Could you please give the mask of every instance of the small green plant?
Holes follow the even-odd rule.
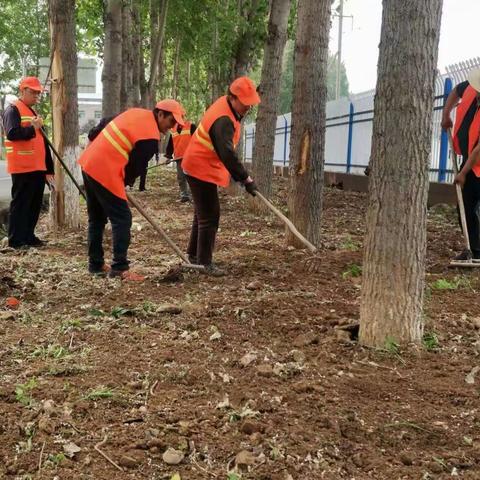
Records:
[[[461,276],[457,276],[452,280],[441,278],[436,280],[431,286],[432,289],[439,290],[456,290],[459,288],[467,288],[472,289],[471,281],[467,276],[463,275]]]
[[[116,307],[112,307],[111,312],[111,316],[112,316],[116,319],[118,319],[123,316],[132,312],[128,309],[127,308],[115,306]]]
[[[96,317],[103,317],[107,315],[104,311],[100,309],[93,308],[88,311],[89,316],[90,315]]]
[[[19,403],[26,407],[30,407],[34,404],[34,400],[31,395],[31,391],[37,386],[37,382],[35,378],[31,378],[29,381],[23,384],[18,384],[15,389],[15,393],[16,399]]]
[[[107,387],[101,386],[97,388],[92,390],[84,397],[83,398],[87,400],[97,400],[101,399],[112,398],[115,394],[113,390],[113,389]]]
[[[351,277],[358,277],[362,275],[362,266],[358,265],[359,264],[352,263],[347,266],[347,270],[342,273],[342,277],[345,279]]]
[[[32,355],[33,357],[50,358],[59,359],[65,357],[69,355],[68,349],[64,347],[59,345],[50,344],[47,346],[41,346],[35,349]]]
[[[398,343],[396,342],[394,338],[388,336],[385,342],[385,348],[384,346],[385,351],[391,354],[395,355],[399,355],[400,351],[400,347]]]
[[[59,453],[55,454],[51,454],[47,457],[47,461],[51,463],[53,467],[54,466],[57,466],[61,464],[66,458],[66,456],[62,453]]]
[[[241,476],[239,474],[232,472],[231,472],[227,474],[227,480],[241,480]]]
[[[427,351],[435,351],[439,349],[439,343],[437,335],[433,332],[428,332],[424,334],[422,341],[423,346],[424,346]]]
[[[65,333],[76,328],[78,328],[78,329],[82,327],[82,321],[79,319],[65,319],[61,324],[59,328],[62,333]]]
[[[340,245],[340,249],[350,251],[358,251],[360,247],[359,244],[352,240],[351,236],[349,234],[345,239]]]

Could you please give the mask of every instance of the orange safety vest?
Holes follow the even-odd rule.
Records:
[[[138,108],[132,108],[113,118],[86,149],[78,160],[82,170],[116,196],[126,200],[126,195],[124,182],[125,174],[125,168],[129,160],[129,156],[138,141],[151,139],[160,140],[160,133],[157,122],[152,111]]]
[[[228,187],[230,180],[230,174],[216,153],[208,132],[213,123],[220,117],[227,116],[232,120],[234,127],[234,135],[233,142],[235,149],[240,138],[240,133],[241,125],[233,113],[227,101],[227,96],[223,96],[214,102],[205,113],[193,136],[183,157],[182,164],[182,169],[189,175],[203,181],[212,183],[224,187]]]
[[[5,138],[5,142],[7,163],[7,172],[11,174],[24,173],[35,171],[46,171],[46,153],[44,139],[39,129],[35,129],[35,137],[28,140],[16,140],[12,141]],[[31,122],[36,114],[24,103],[19,99],[12,104],[18,109],[21,119],[20,127],[27,127],[31,126]]]
[[[461,155],[460,144],[458,136],[458,133],[464,120],[466,115],[472,104],[475,100],[476,102],[477,92],[474,88],[469,85],[465,90],[460,103],[459,104],[456,109],[454,129],[453,132],[453,144],[455,152],[459,155]],[[470,144],[471,137],[470,133],[472,130],[472,126],[474,122],[473,121],[469,128],[469,142]],[[471,151],[469,145],[469,153]],[[476,138],[478,139],[478,134]]]
[[[191,139],[191,122],[187,121],[182,128],[181,132],[178,132],[179,124],[173,129],[171,134],[172,138],[174,153],[174,158],[183,157],[184,154]]]

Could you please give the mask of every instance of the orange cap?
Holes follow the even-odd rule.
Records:
[[[32,90],[42,92],[44,89],[41,84],[40,80],[36,77],[26,77],[21,80],[19,87],[19,90],[24,90],[22,89],[28,88]]]
[[[236,79],[232,82],[229,88],[231,93],[235,95],[239,99],[241,103],[247,106],[258,105],[261,101],[260,97],[257,93],[255,83],[249,78],[245,76]]]
[[[155,108],[169,112],[171,112],[174,117],[176,121],[179,125],[184,126],[185,122],[183,116],[185,112],[183,108],[180,103],[175,100],[171,99],[160,100],[156,105]]]

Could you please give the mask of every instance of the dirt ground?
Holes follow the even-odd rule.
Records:
[[[364,349],[351,339],[349,327],[358,321],[362,252],[366,199],[364,195],[329,188],[325,194],[322,260],[318,273],[306,273],[302,263],[307,253],[285,247],[283,227],[271,216],[258,217],[247,210],[245,197],[221,196],[222,212],[216,259],[230,273],[218,279],[191,272],[173,281],[165,281],[164,275],[177,261],[168,248],[136,212],[130,256],[135,270],[149,275],[143,285],[90,277],[86,271],[85,231],[49,234],[43,217],[39,235],[49,239],[48,248],[21,253],[0,253],[0,479],[143,479],[307,480],[314,479],[480,479],[480,372],[474,377],[480,362],[480,336],[479,273],[446,269],[447,260],[462,247],[454,214],[450,208],[434,208],[429,215],[428,267],[425,310],[426,334],[423,346],[400,349],[393,341],[380,350]],[[135,195],[183,248],[188,238],[192,205],[178,203],[174,175],[165,168],[151,179],[148,192]],[[285,210],[286,183],[279,179],[275,202]],[[21,300],[17,308],[6,308],[7,296]]]

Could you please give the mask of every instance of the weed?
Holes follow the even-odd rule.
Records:
[[[428,332],[424,334],[422,341],[423,346],[424,346],[427,351],[435,351],[439,349],[439,343],[437,335],[433,332]]]
[[[439,290],[456,290],[460,288],[467,288],[472,289],[471,283],[470,279],[466,276],[457,276],[452,280],[441,278],[436,280],[431,286],[432,289]]]
[[[82,321],[79,319],[65,319],[61,324],[59,328],[62,333],[65,333],[72,330],[76,328],[80,329],[82,326]]]
[[[49,344],[47,347],[43,346],[36,348],[32,354],[33,357],[50,358],[58,359],[63,358],[69,355],[69,350],[64,347],[59,345]]]
[[[92,316],[97,317],[103,317],[107,315],[104,311],[99,309],[93,308],[87,312],[87,313]]]
[[[359,244],[352,240],[351,236],[349,235],[348,234],[344,241],[340,244],[340,249],[350,251],[358,251],[360,247]]]
[[[123,307],[115,306],[111,308],[111,316],[112,316],[116,319],[118,319],[123,316],[132,312],[128,309]]]
[[[89,400],[93,400],[93,401],[101,399],[112,398],[115,394],[113,390],[107,387],[101,386],[96,389],[91,390],[83,399]]]
[[[55,467],[61,464],[66,458],[66,456],[62,453],[58,453],[56,454],[52,454],[48,455],[47,460],[51,465]]]
[[[241,480],[241,476],[239,474],[232,472],[231,472],[227,474],[227,480]]]
[[[396,342],[394,338],[390,337],[386,337],[385,343],[384,350],[389,353],[393,355],[399,355],[400,351],[400,347],[398,343]]]
[[[362,266],[358,265],[359,264],[352,263],[347,266],[347,270],[342,273],[342,277],[345,279],[351,277],[358,277],[362,275]]]
[[[24,406],[29,407],[33,406],[34,400],[31,395],[31,391],[37,386],[37,382],[35,378],[31,378],[29,381],[23,384],[18,384],[15,389],[15,395],[18,402]]]

